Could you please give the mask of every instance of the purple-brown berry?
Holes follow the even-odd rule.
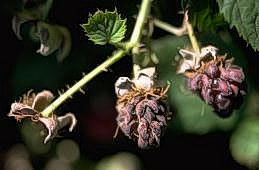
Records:
[[[206,60],[202,60],[205,56],[194,55],[193,57],[198,57],[198,64],[190,69],[185,70],[184,74],[187,78],[187,87],[192,91],[196,93],[208,104],[212,105],[212,106],[217,114],[222,117],[226,117],[230,116],[233,110],[239,108],[237,107],[241,105],[240,100],[246,94],[245,83],[245,76],[242,69],[239,66],[233,65],[233,59],[226,60],[226,56],[217,56],[219,55],[214,56],[216,53],[214,55],[210,54],[210,56],[206,53],[206,57],[211,57]]]
[[[166,93],[169,87],[169,85],[164,89],[163,87],[155,86],[156,82],[154,80],[155,68],[151,67],[139,71],[134,79],[131,80],[128,78],[123,77],[119,78],[115,84],[115,89],[118,99],[116,108],[118,112],[117,120],[118,126],[125,135],[137,142],[139,147],[143,149],[147,149],[157,147],[160,145],[160,140],[164,133],[171,113],[169,112]]]

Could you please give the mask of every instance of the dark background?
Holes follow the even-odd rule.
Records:
[[[59,113],[74,112],[78,120],[78,125],[73,133],[63,133],[64,138],[58,138],[53,141],[50,148],[44,154],[35,152],[25,140],[20,130],[22,125],[17,124],[15,120],[7,117],[12,102],[31,89],[37,92],[47,88],[57,95],[57,90],[66,89],[64,85],[71,85],[82,77],[82,72],[87,73],[109,57],[114,49],[112,46],[103,46],[95,45],[86,38],[80,24],[87,22],[88,14],[93,13],[98,9],[103,10],[112,10],[116,8],[123,18],[127,18],[128,31],[127,38],[129,37],[134,23],[134,15],[137,14],[139,1],[135,0],[97,0],[55,1],[48,17],[49,22],[65,26],[71,31],[73,41],[71,54],[61,63],[56,62],[55,55],[44,57],[34,52],[39,48],[39,44],[27,39],[21,41],[17,39],[11,28],[11,20],[19,2],[13,0],[2,2],[0,14],[1,20],[1,39],[0,76],[0,169],[4,169],[8,151],[18,143],[22,143],[29,151],[33,167],[37,170],[43,169],[48,160],[55,155],[55,148],[60,141],[68,138],[74,140],[79,146],[81,155],[79,160],[73,164],[74,169],[92,169],[102,158],[121,152],[129,152],[135,154],[140,160],[143,169],[147,170],[158,169],[185,169],[189,168],[198,169],[248,169],[235,161],[229,148],[231,136],[241,121],[245,120],[246,114],[254,116],[259,112],[256,108],[252,108],[255,113],[245,112],[250,100],[246,101],[240,112],[235,113],[240,115],[229,128],[215,128],[204,132],[187,130],[181,125],[182,119],[176,118],[170,122],[168,131],[161,141],[161,147],[148,151],[138,149],[135,144],[120,133],[116,139],[112,138],[116,128],[116,123],[115,119],[117,114],[115,109],[116,97],[114,93],[114,83],[119,76],[130,76],[132,63],[129,55],[113,65],[109,71],[101,74],[85,86],[86,94],[76,93],[72,99],[67,101],[58,109]],[[249,87],[248,96],[258,92],[258,78],[257,80],[259,58],[257,53],[239,37],[235,29],[223,29],[231,39],[231,44],[226,51],[232,50],[232,54],[241,53],[243,58],[237,60],[244,67]],[[182,9],[179,1],[162,0],[154,3],[159,10],[154,10],[162,19],[176,25],[180,25],[182,17],[176,12]],[[213,34],[198,34],[206,43],[217,42],[218,31],[213,33],[214,39],[208,37]],[[153,36],[157,42],[168,33],[156,29]],[[176,117],[181,113],[172,101]],[[253,99],[258,101],[258,96]]]

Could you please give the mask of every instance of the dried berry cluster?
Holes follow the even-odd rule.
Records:
[[[46,143],[51,139],[52,139],[58,135],[58,131],[64,127],[68,125],[69,125],[69,131],[71,132],[74,128],[77,122],[76,118],[75,118],[74,114],[70,113],[65,114],[67,115],[57,117],[54,113],[49,117],[43,117],[40,112],[44,110],[50,103],[53,99],[54,97],[52,93],[49,91],[45,90],[37,94],[33,93],[32,94],[30,90],[26,95],[23,95],[23,96],[19,102],[15,102],[11,105],[11,109],[8,115],[8,116],[13,117],[18,121],[22,121],[21,120],[26,118],[30,118],[30,120],[34,122],[44,126],[46,132],[47,131],[44,135],[45,136],[44,143]]]
[[[154,87],[153,74],[154,76],[154,68],[145,68],[147,69],[140,70],[138,75],[135,79],[131,80],[126,77],[120,77],[115,84],[115,88],[118,98],[117,104],[116,108],[118,112],[117,121],[118,125],[124,134],[135,141],[137,141],[139,147],[145,149],[156,147],[160,145],[160,139],[163,135],[167,126],[167,122],[170,118],[170,114],[167,103],[167,98],[165,94],[169,88],[169,84],[166,89],[159,87]],[[150,74],[148,73],[153,72]]]
[[[201,62],[201,67],[194,71],[186,71],[184,75],[188,77],[187,83],[189,88],[194,92],[198,93],[205,102],[213,106],[214,109],[217,114],[222,117],[228,117],[232,113],[233,109],[239,108],[237,107],[241,105],[242,98],[245,94],[245,76],[241,68],[237,66],[232,64],[233,59],[226,60],[226,56],[217,56],[215,60],[211,59],[207,61]]]

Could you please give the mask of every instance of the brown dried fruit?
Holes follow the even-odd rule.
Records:
[[[139,147],[143,149],[147,149],[160,146],[160,139],[163,135],[167,126],[167,122],[170,118],[171,112],[170,114],[167,102],[167,96],[164,94],[169,90],[169,85],[164,89],[163,87],[155,86],[154,76],[155,72],[154,67],[150,67],[139,71],[134,79],[130,80],[129,78],[125,77],[120,77],[115,84],[115,89],[118,99],[116,108],[118,112],[117,120],[118,126],[122,131],[125,135],[137,142]]]
[[[187,55],[192,55],[192,61],[198,61],[198,63],[195,63],[186,69],[182,66],[181,72],[187,77],[187,82],[188,88],[199,95],[206,103],[211,105],[214,109],[215,113],[221,117],[226,117],[230,116],[233,110],[238,108],[241,104],[242,98],[246,92],[245,86],[246,88],[245,77],[242,68],[235,65],[233,65],[233,59],[226,59],[226,56],[221,56],[216,53],[217,50],[211,46],[209,46],[202,49],[203,53],[199,54],[193,53],[186,50],[181,50],[180,52],[185,59]]]

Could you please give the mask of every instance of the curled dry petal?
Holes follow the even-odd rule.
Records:
[[[34,99],[32,104],[32,108],[38,111],[39,112],[43,111],[51,102],[54,98],[54,96],[50,91],[46,90],[45,90],[41,92],[36,95]]]
[[[57,134],[57,124],[58,124],[56,120],[56,118],[53,114],[51,117],[39,117],[39,121],[44,125],[48,132],[46,138],[45,136],[44,143],[46,144],[50,139],[54,138]]]
[[[51,139],[52,139],[57,136],[59,130],[67,126],[69,126],[69,131],[71,132],[74,128],[77,122],[76,118],[75,118],[74,114],[70,113],[68,113],[63,116],[58,117],[53,113],[48,117],[43,117],[40,112],[42,111],[50,104],[54,97],[52,93],[49,91],[45,90],[37,94],[33,93],[30,93],[30,92],[23,96],[21,102],[16,102],[11,105],[11,109],[8,115],[8,116],[13,117],[18,121],[20,121],[25,118],[29,118],[34,122],[38,122],[42,124],[46,129],[47,133],[44,140],[44,143],[46,143]]]
[[[121,77],[116,81],[115,86],[115,92],[117,96],[122,96],[130,91],[132,88],[133,83],[131,81],[128,77]]]
[[[74,114],[70,113],[68,113],[63,116],[57,117],[55,115],[51,115],[53,116],[47,118],[43,117],[40,117],[39,120],[40,122],[44,124],[44,125],[48,131],[48,133],[46,137],[45,138],[44,143],[46,143],[51,139],[52,139],[58,135],[58,131],[62,129],[67,126],[69,126],[69,132],[72,132],[77,122],[76,118],[75,118]]]
[[[140,89],[150,89],[154,84],[155,71],[155,67],[147,67],[149,68],[145,68],[141,70],[139,70],[135,72],[135,76],[133,80],[131,81],[133,81],[135,86]]]

